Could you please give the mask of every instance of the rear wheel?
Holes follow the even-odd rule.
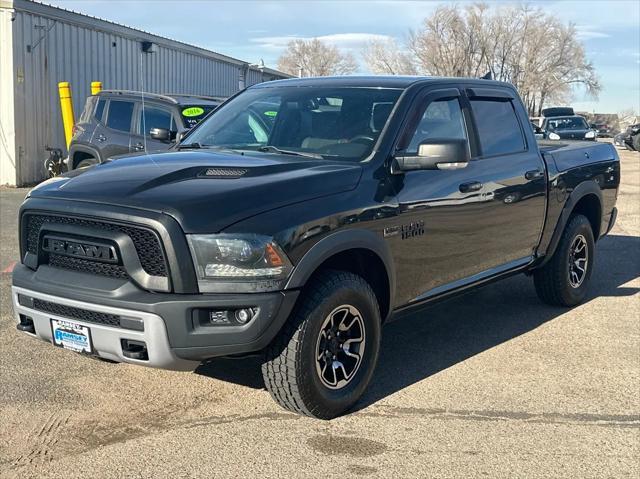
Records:
[[[554,255],[543,267],[534,272],[534,282],[537,294],[541,300],[551,305],[574,306],[582,302],[586,296],[593,268],[595,251],[595,245],[593,233],[589,220],[584,215],[573,215],[566,226]]]
[[[297,413],[323,419],[330,419],[342,414],[352,407],[364,392],[372,376],[377,360],[380,342],[381,320],[377,300],[369,284],[361,277],[347,272],[327,271],[319,274],[304,291],[294,312],[277,337],[267,349],[262,369],[265,384],[273,399],[284,408]]]

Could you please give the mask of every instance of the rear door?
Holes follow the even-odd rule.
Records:
[[[484,198],[492,207],[482,226],[483,234],[481,243],[486,264],[495,267],[530,261],[537,247],[544,222],[546,207],[546,169],[531,131],[528,127],[528,116],[520,101],[510,89],[471,88],[466,90],[477,134],[479,151],[474,161],[480,168],[477,180],[483,184]]]
[[[107,103],[105,107],[106,111],[103,115],[104,121],[99,124],[95,131],[92,142],[99,150],[103,161],[112,156],[130,153],[130,140],[132,132],[135,101],[126,99],[115,99],[111,98]]]

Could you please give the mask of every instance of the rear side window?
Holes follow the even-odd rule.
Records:
[[[471,107],[475,118],[482,152],[482,156],[495,156],[525,151],[525,140],[512,103],[509,99],[471,99]]]
[[[150,130],[154,128],[160,128],[170,130],[172,130],[172,117],[171,113],[163,109],[145,106],[144,112],[140,116],[140,122],[139,129],[140,133],[149,136]]]
[[[97,104],[94,114],[94,116],[97,120],[102,121],[102,118],[104,110],[106,104],[106,100],[102,99],[100,99]]]
[[[107,127],[120,131],[129,132],[131,128],[132,112],[133,114],[134,103],[129,101],[111,100],[109,105],[107,123]]]

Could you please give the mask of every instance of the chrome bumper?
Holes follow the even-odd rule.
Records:
[[[90,328],[94,353],[100,357],[114,361],[172,370],[193,370],[201,363],[178,358],[171,349],[165,325],[161,317],[151,313],[117,308],[67,299],[13,286],[12,293],[15,320],[19,323],[21,314],[32,318],[36,334],[24,333],[47,342],[52,343],[51,319],[57,319],[71,321]],[[137,331],[83,321],[33,309],[20,304],[18,300],[18,293],[23,295],[66,306],[92,311],[123,316],[143,321],[143,331]],[[148,360],[141,360],[129,358],[123,355],[121,343],[122,339],[146,342],[148,354]]]

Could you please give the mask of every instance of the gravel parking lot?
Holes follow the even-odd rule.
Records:
[[[167,372],[89,359],[36,341],[16,331],[10,303],[10,265],[18,259],[15,215],[26,190],[1,189],[0,277],[0,477],[8,477],[277,477],[640,477],[640,154],[621,150],[623,178],[618,204],[620,212],[615,230],[599,243],[596,270],[588,302],[572,310],[547,307],[537,300],[531,279],[521,276],[482,288],[385,326],[382,353],[373,384],[353,414],[328,422],[302,418],[279,409],[263,388],[258,359],[216,360],[192,373]]]

